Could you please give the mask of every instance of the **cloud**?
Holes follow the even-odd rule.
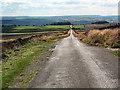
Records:
[[[95,14],[93,15],[98,14],[103,15],[108,13],[108,15],[111,14],[117,14],[117,4],[119,0],[113,0],[115,1],[111,0],[1,0],[0,2],[2,7],[3,13],[3,15],[63,15],[61,14],[67,15],[69,14],[74,15],[74,14],[76,15],[85,14],[83,15],[88,14]],[[109,11],[110,10],[112,11]]]
[[[106,7],[118,7],[118,5],[116,4],[101,4],[101,6]]]
[[[0,2],[5,3],[26,3],[31,1],[33,0],[1,0]]]

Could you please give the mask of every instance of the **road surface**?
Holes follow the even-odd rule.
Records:
[[[37,74],[31,81],[29,85],[30,88],[116,88],[118,85],[118,58],[109,53],[108,50],[101,48],[96,47],[88,46],[81,42],[76,38],[73,35],[71,29],[71,35],[68,37],[61,40],[56,47],[53,53],[48,62],[39,70]]]

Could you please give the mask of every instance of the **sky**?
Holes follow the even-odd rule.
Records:
[[[118,13],[118,4],[119,0],[0,0],[0,7],[2,11],[1,10],[0,12],[2,12],[2,16],[56,16],[73,15],[117,15]]]

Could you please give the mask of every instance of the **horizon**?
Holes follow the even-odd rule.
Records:
[[[39,17],[48,17],[61,16],[119,16],[117,15],[42,15],[44,16],[38,15],[33,15],[35,16],[31,15],[28,15],[28,17],[36,17],[34,16]],[[16,15],[10,15],[12,16],[8,15],[9,16],[5,15],[7,16],[3,15],[5,16],[0,16],[1,17],[20,17]],[[23,17],[25,17],[24,15]],[[22,15],[21,14],[21,16],[22,16]]]

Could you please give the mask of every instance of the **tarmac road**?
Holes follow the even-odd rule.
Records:
[[[56,47],[52,55],[43,67],[39,70],[37,74],[31,81],[29,85],[30,88],[117,88],[118,86],[118,58],[113,55],[106,49],[100,48],[98,47],[88,46],[80,41],[75,37],[73,35],[71,29],[71,35],[68,37],[61,40]]]

